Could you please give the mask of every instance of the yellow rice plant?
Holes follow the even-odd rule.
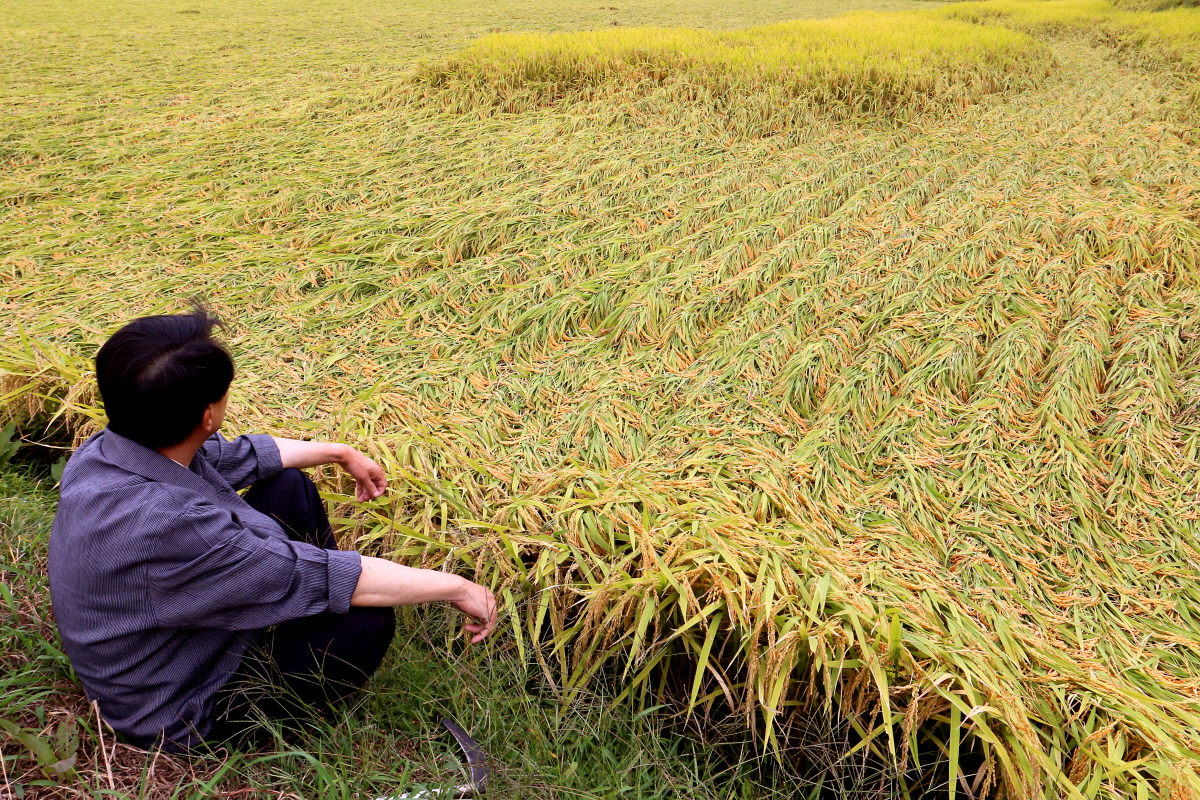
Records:
[[[1107,0],[1050,0],[1043,2],[1024,0],[990,0],[986,2],[967,2],[950,5],[931,13],[942,18],[994,24],[1042,35],[1081,35],[1103,45],[1112,47],[1132,62],[1158,66],[1164,65],[1179,72],[1190,85],[1189,102],[1194,108],[1200,105],[1200,8],[1166,2],[1135,10],[1120,7]]]
[[[492,107],[511,112],[534,109],[556,101],[588,99],[666,87],[675,100],[705,103],[722,110],[744,108],[753,96],[765,105],[758,111],[772,121],[776,130],[815,109],[842,116],[864,113],[902,118],[914,112],[962,107],[992,93],[1028,87],[1047,74],[1051,63],[1046,49],[1021,33],[995,28],[982,31],[970,25],[911,14],[857,12],[826,20],[800,20],[729,32],[680,29],[633,28],[550,34],[497,34],[482,38],[464,50],[439,61],[422,63],[414,76],[418,85],[443,92],[435,99],[449,109],[463,111]]]
[[[51,426],[59,421],[81,437],[103,426],[104,416],[102,410],[97,407],[97,395],[91,365],[87,360],[47,342],[33,340],[18,330],[12,345],[0,352],[0,419],[28,422],[36,419]]]

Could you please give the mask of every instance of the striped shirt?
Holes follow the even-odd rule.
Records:
[[[50,590],[56,621],[68,656],[89,698],[98,701],[102,716],[133,743],[147,748],[161,741],[171,750],[196,747],[211,727],[214,694],[234,673],[256,630],[325,611],[346,613],[361,570],[360,555],[353,551],[333,551],[290,540],[277,522],[250,507],[235,491],[281,471],[280,453],[271,436],[251,435],[227,441],[218,434],[209,439],[187,468],[108,429],[88,439],[72,456],[62,476],[61,498],[51,536],[49,559]]]

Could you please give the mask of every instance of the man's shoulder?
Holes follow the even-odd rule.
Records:
[[[116,491],[136,491],[136,487],[148,489],[151,482],[145,477],[107,458],[103,449],[104,431],[89,438],[72,454],[63,471],[60,487],[61,502],[69,502],[79,499],[86,500],[96,495]]]
[[[51,549],[73,542],[88,542],[88,548],[135,538],[141,547],[151,546],[159,537],[171,531],[171,540],[194,539],[204,546],[211,530],[224,525],[232,514],[212,494],[201,476],[150,451],[149,464],[139,461],[143,448],[132,448],[118,436],[106,444],[105,433],[91,439],[76,451],[63,474],[59,505],[51,538]]]
[[[177,488],[168,482],[154,480],[128,451],[132,443],[105,429],[86,440],[70,457],[64,469],[60,486],[60,493],[64,499],[71,496],[130,489],[134,487],[141,487],[145,492],[170,491]],[[153,452],[135,445],[132,450],[148,454]],[[120,456],[114,456],[114,452],[119,452]]]
[[[106,529],[116,528],[148,530],[167,525],[180,514],[181,508],[186,505],[185,498],[177,497],[177,487],[154,482],[134,473],[123,473],[118,470],[104,470],[80,476],[70,484],[62,487],[52,538],[82,532],[94,537]]]
[[[60,489],[60,499],[56,522],[56,528],[83,520],[93,529],[113,519],[135,516],[143,518],[178,516],[180,509],[187,504],[187,490],[172,484],[154,480],[106,456],[103,446],[104,432],[88,439],[71,457],[63,473]]]
[[[64,495],[80,483],[93,484],[99,479],[111,479],[121,472],[104,454],[103,443],[106,431],[101,431],[88,438],[71,454],[64,468],[59,489]]]

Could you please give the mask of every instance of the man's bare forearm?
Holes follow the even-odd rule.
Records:
[[[341,465],[356,481],[356,498],[360,501],[372,500],[382,495],[387,485],[381,468],[373,461],[348,445],[337,443],[313,442],[272,437],[278,448],[283,467],[301,469],[334,463]]]
[[[339,443],[313,442],[272,437],[278,447],[283,467],[301,469],[335,463],[344,464],[351,453],[355,451],[347,445]]]
[[[362,556],[362,572],[351,600],[351,606],[395,606],[434,602],[452,601],[459,598],[468,580],[455,574],[404,566],[384,559]]]
[[[351,606],[388,607],[433,602],[448,602],[477,621],[467,623],[464,628],[472,637],[473,642],[482,641],[494,628],[497,622],[497,612],[494,595],[487,588],[459,576],[434,570],[411,568],[383,559],[361,556],[362,571],[351,599]]]

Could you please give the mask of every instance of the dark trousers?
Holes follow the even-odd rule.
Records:
[[[295,722],[324,711],[356,692],[379,666],[395,633],[395,616],[392,608],[351,607],[346,615],[327,612],[290,621],[249,635],[255,640],[238,670],[216,695],[213,726],[207,740],[215,742],[244,739],[264,730],[258,723],[262,719]],[[244,497],[251,506],[279,521],[292,540],[302,541],[327,549],[338,549],[323,503],[313,482],[299,469],[285,469],[275,477],[255,483]]]

